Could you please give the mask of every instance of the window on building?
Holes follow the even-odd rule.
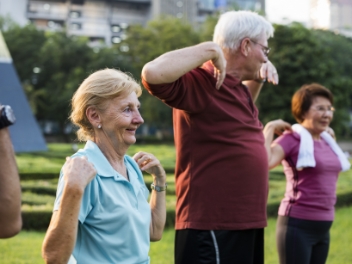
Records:
[[[45,3],[43,6],[43,8],[45,11],[49,11],[51,7],[50,4]]]
[[[122,30],[121,29],[120,25],[111,25],[111,31],[114,33],[118,33]]]
[[[71,23],[70,25],[70,29],[73,30],[80,30],[82,28],[82,24],[80,23]]]
[[[121,38],[117,36],[113,36],[115,37],[112,37],[111,41],[113,44],[117,44],[121,42]]]
[[[85,1],[86,0],[71,0],[71,2],[72,4],[83,5]]]
[[[127,29],[128,25],[127,23],[120,23],[120,27],[123,29]]]
[[[70,15],[69,13],[70,18],[74,18],[73,19],[81,17],[81,11],[70,11]]]

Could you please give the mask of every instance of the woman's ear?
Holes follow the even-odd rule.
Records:
[[[89,106],[86,110],[86,115],[89,121],[92,125],[94,127],[99,127],[97,126],[101,124],[101,119],[99,114],[95,106]]]

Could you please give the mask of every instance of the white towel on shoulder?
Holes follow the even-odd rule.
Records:
[[[296,166],[297,169],[300,170],[305,167],[315,167],[316,164],[314,154],[314,143],[313,139],[311,135],[302,125],[298,124],[294,124],[292,127],[293,131],[299,134],[301,138],[300,142],[298,158]],[[346,156],[336,142],[331,136],[330,134],[325,131],[320,135],[328,144],[337,156],[341,164],[341,171],[345,171],[349,170],[351,165]]]

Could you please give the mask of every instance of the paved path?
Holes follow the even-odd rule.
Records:
[[[350,153],[351,155],[352,153],[352,142],[343,141],[339,141],[337,142],[339,146],[340,146],[343,151],[346,151]]]

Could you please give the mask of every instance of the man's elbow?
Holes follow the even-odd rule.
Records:
[[[161,233],[151,235],[150,240],[152,242],[156,242],[161,240],[162,238],[162,232],[159,232]]]
[[[21,231],[22,227],[22,219],[20,214],[17,218],[17,219],[10,221],[8,221],[8,224],[3,224],[1,228],[0,226],[0,238],[9,238],[13,237],[19,233]]]
[[[153,62],[149,62],[143,67],[141,75],[144,80],[148,83],[153,84],[157,84],[161,83],[157,74],[158,72],[155,68]]]

